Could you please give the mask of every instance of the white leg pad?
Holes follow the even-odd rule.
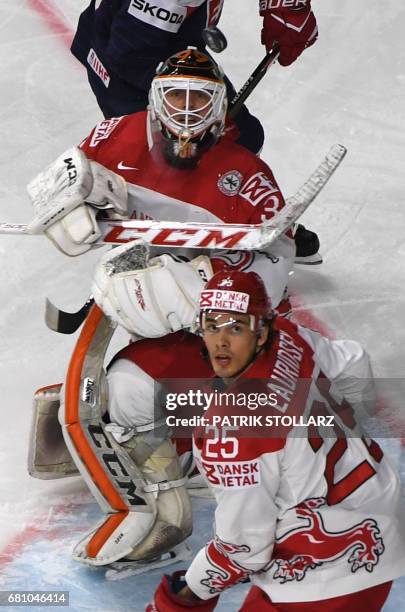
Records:
[[[99,549],[95,556],[89,556],[89,546],[99,532],[100,533],[113,516],[111,515],[81,540],[75,547],[73,551],[73,558],[78,561],[91,566],[99,566],[108,564],[129,555],[138,544],[145,538],[145,534],[150,532],[155,520],[154,513],[131,512],[123,514],[121,522],[113,529],[105,542]],[[117,522],[119,521],[119,517],[117,513]]]
[[[134,461],[149,454],[149,447],[143,436],[139,434],[120,447],[120,456],[122,461],[123,453],[127,454],[128,460],[126,464],[127,470],[130,460],[133,465],[131,472],[140,474],[137,479],[138,488],[141,478],[144,483],[144,491],[156,489],[155,493],[146,493],[145,499],[149,499],[149,504],[130,507],[129,512],[118,512],[109,514],[105,520],[78,543],[73,552],[73,558],[83,563],[96,566],[108,564],[123,558],[135,560],[146,560],[154,558],[169,551],[189,536],[192,530],[192,514],[191,503],[181,476],[181,468],[173,444],[165,439],[138,469]]]

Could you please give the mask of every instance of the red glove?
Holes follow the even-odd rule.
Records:
[[[155,593],[153,602],[147,605],[146,612],[184,612],[188,610],[196,609],[200,612],[212,612],[218,602],[219,596],[208,600],[188,600],[176,594],[186,585],[184,578],[186,570],[174,572],[171,576],[164,575]]]
[[[308,47],[315,43],[318,35],[318,30],[316,20],[311,8],[311,0],[260,0],[260,15],[263,16],[262,42],[266,47],[267,51],[271,50],[273,44],[277,41],[280,48],[280,54],[278,60],[281,65],[287,66],[294,62],[301,53]]]

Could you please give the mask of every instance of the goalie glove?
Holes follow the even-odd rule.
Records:
[[[95,301],[104,313],[132,334],[150,338],[160,337],[184,328],[188,328],[194,323],[198,296],[204,284],[203,278],[212,275],[209,259],[203,255],[188,263],[176,261],[171,255],[163,254],[148,261],[148,247],[141,241],[134,241],[105,253],[96,269],[92,289]],[[204,267],[204,275],[199,274]]]
[[[263,18],[262,41],[268,52],[272,49],[273,45],[277,42],[280,48],[279,63],[284,66],[292,64],[306,48],[315,43],[318,35],[318,30],[316,20],[311,8],[311,0],[260,0],[260,14]]]
[[[88,160],[83,151],[76,147],[72,147],[60,156],[29,183],[27,190],[33,206],[35,216],[28,228],[32,231],[43,231],[59,249],[67,255],[74,256],[88,251],[100,236],[96,219],[97,211],[101,209],[121,218],[127,216],[127,191],[125,179],[96,162]]]
[[[146,612],[183,612],[186,610],[197,609],[201,612],[210,612],[215,609],[218,602],[218,596],[207,600],[202,600],[197,598],[193,599],[187,599],[177,594],[187,584],[184,578],[185,570],[175,571],[172,575],[164,575],[155,593],[153,601],[146,607]]]

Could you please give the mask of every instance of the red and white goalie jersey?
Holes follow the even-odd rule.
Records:
[[[334,428],[279,428],[278,437],[238,437],[234,431],[211,427],[210,437],[194,434],[194,451],[197,464],[216,497],[215,536],[196,556],[186,575],[187,584],[200,598],[209,599],[225,589],[247,578],[267,593],[273,602],[316,601],[359,591],[391,580],[405,574],[405,515],[401,506],[401,492],[399,478],[378,444],[366,437],[355,422],[352,407],[364,405],[373,400],[374,390],[368,356],[358,343],[350,341],[331,341],[312,331],[283,320],[277,320],[275,336],[270,348],[263,351],[238,381],[226,388],[227,393],[236,393],[248,383],[247,379],[260,379],[277,398],[277,406],[269,408],[269,415],[297,415],[311,423],[310,416],[324,416],[325,425],[334,416]],[[306,379],[306,393],[298,382]],[[205,416],[212,417],[214,413],[210,407]],[[232,415],[232,407],[220,413]]]
[[[260,223],[275,216],[285,205],[284,199],[269,167],[250,151],[238,145],[227,137],[222,138],[217,144],[204,153],[197,167],[189,170],[175,168],[164,160],[161,149],[147,140],[147,112],[139,113],[103,121],[97,125],[81,146],[88,158],[98,162],[121,176],[127,181],[129,198],[129,214],[131,218],[187,222]],[[247,253],[231,254],[223,260],[227,264],[243,271],[255,271],[263,277],[275,308],[282,298],[295,255],[295,244],[292,238],[284,236],[271,246],[270,253]]]

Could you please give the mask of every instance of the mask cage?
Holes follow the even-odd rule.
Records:
[[[180,77],[156,77],[152,82],[150,102],[155,116],[170,133],[179,138],[189,140],[200,136],[215,124],[224,125],[227,105],[225,83],[200,78]],[[174,96],[176,92],[180,93],[178,107]],[[194,94],[203,93],[199,98]]]

